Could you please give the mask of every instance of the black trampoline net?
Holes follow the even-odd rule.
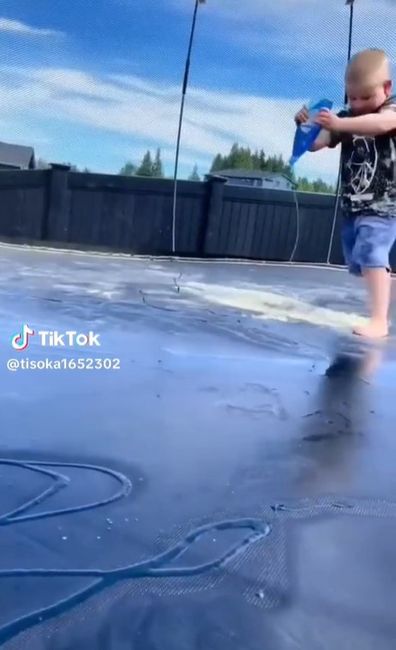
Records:
[[[98,172],[173,177],[183,85],[185,77],[185,99],[177,174],[179,179],[203,179],[210,170],[225,166],[285,171],[290,154],[294,132],[293,116],[302,103],[328,97],[340,108],[344,101],[343,74],[348,51],[350,7],[342,0],[320,3],[309,0],[281,0],[269,3],[258,0],[210,0],[198,2],[188,78],[184,76],[196,0],[104,0],[83,3],[76,0],[62,10],[45,0],[32,3],[4,0],[0,25],[3,62],[0,73],[3,141],[34,147],[39,167],[54,162],[71,164],[74,168]],[[395,45],[394,27],[396,7],[393,0],[356,0],[354,4],[352,52],[368,47],[383,47],[394,59]],[[328,151],[302,159],[295,173],[308,181],[300,186],[312,191],[312,182],[319,178],[334,190],[338,168],[338,151]]]

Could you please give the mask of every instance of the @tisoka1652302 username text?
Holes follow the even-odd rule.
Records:
[[[107,358],[103,357],[89,358],[69,358],[51,359],[47,358],[39,359],[33,359],[26,357],[24,358],[12,358],[7,360],[7,370],[14,372],[25,370],[51,370],[58,371],[62,370],[71,371],[77,371],[84,370],[88,371],[97,370],[120,370],[120,358]]]

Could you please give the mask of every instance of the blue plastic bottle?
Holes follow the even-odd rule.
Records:
[[[322,99],[309,108],[309,121],[298,126],[296,132],[294,140],[292,155],[288,163],[292,166],[298,161],[300,157],[308,151],[317,138],[322,128],[321,126],[313,121],[314,116],[321,110],[325,108],[331,110],[333,106],[333,101],[326,99]]]

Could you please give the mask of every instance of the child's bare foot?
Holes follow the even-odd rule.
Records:
[[[354,334],[364,337],[377,339],[380,338],[384,338],[388,336],[388,322],[371,320],[366,326],[357,327],[353,329]]]

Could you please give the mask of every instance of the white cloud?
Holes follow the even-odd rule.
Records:
[[[4,68],[0,70],[0,110],[2,115],[10,119],[18,114],[22,117],[56,119],[122,135],[134,142],[142,143],[142,149],[160,146],[171,160],[173,154],[177,133],[180,99],[180,89],[175,86],[136,77],[98,77],[79,70],[63,69],[14,69]],[[282,154],[286,160],[290,154],[294,132],[293,115],[303,100],[275,99],[240,93],[210,91],[203,88],[192,87],[187,96],[182,144],[182,156],[186,165],[210,161],[216,153],[227,153],[234,141],[254,149],[263,148],[267,154]],[[301,163],[301,173],[315,172],[313,176],[335,174],[337,155],[334,151],[316,154],[315,161],[311,156]]]
[[[37,37],[53,37],[60,36],[61,32],[56,31],[56,30],[41,28],[34,27],[18,20],[9,19],[5,18],[0,18],[0,31],[12,33],[16,35],[22,36]]]

